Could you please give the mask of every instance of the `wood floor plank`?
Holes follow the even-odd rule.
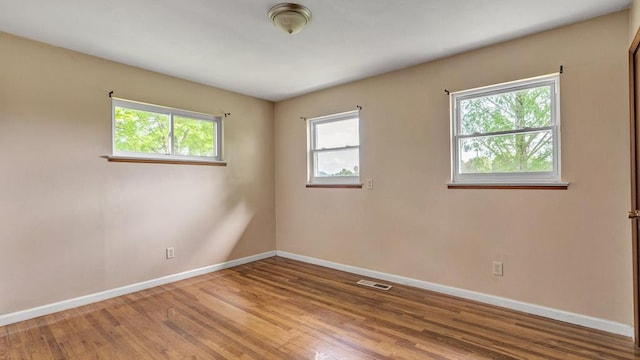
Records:
[[[396,284],[388,292],[356,285],[361,276],[278,257],[274,257],[236,267],[7,326],[0,328],[0,360],[47,359],[299,359],[331,360],[346,359],[597,359],[640,360],[640,352],[628,338],[424,290]]]

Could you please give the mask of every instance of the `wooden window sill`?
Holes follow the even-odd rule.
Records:
[[[227,166],[226,162],[203,160],[195,160],[173,159],[140,158],[136,157],[110,156],[103,156],[110,162],[140,163],[172,164],[185,165],[215,166]]]
[[[306,184],[307,189],[308,188],[336,188],[355,189],[360,189],[364,186],[361,184]]]
[[[530,184],[504,183],[506,184],[494,183],[488,183],[484,184],[480,183],[450,183],[446,185],[450,189],[505,189],[512,190],[516,189],[533,190],[568,190],[569,182],[559,182],[557,183],[540,183],[536,184],[534,183]]]

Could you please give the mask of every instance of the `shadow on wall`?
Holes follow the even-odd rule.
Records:
[[[108,163],[103,159],[96,158],[76,163],[62,159],[36,167],[25,166],[3,175],[0,196],[3,205],[0,212],[0,238],[7,251],[0,255],[0,281],[2,294],[12,294],[0,297],[0,315],[106,290],[227,261],[243,237],[256,212],[240,184],[232,184],[226,168],[174,165]],[[178,256],[170,261],[165,260],[165,247],[174,246]]]

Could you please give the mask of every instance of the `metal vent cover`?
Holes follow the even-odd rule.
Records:
[[[372,281],[366,280],[358,280],[357,284],[382,290],[386,291],[392,288],[392,286],[390,285],[378,283]]]

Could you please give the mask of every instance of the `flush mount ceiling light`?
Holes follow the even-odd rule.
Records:
[[[272,7],[267,14],[276,27],[290,34],[295,34],[301,31],[311,20],[311,11],[307,8],[301,5],[290,3],[282,3]]]

